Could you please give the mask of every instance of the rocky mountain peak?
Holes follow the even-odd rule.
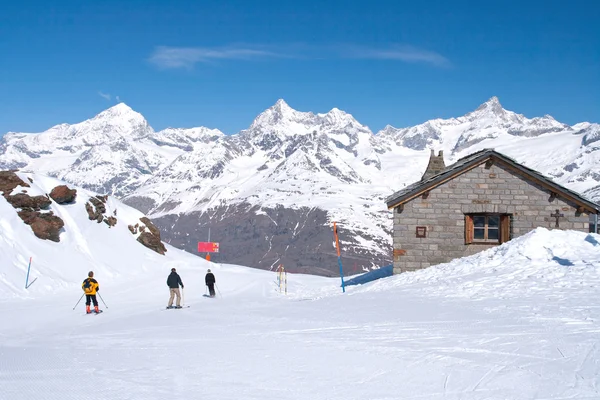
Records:
[[[145,118],[139,113],[134,110],[125,103],[120,103],[106,109],[98,114],[88,121],[101,120],[138,120],[145,121]]]
[[[258,115],[251,125],[250,129],[283,124],[291,121],[295,121],[303,119],[307,113],[301,113],[291,108],[283,99],[279,99],[275,104]]]
[[[349,123],[354,123],[358,124],[358,122],[353,117],[353,116],[337,108],[332,108],[328,113],[323,115],[329,122],[335,124],[346,125]]]
[[[288,113],[296,111],[290,107],[285,101],[284,99],[278,99],[277,101],[270,109],[281,114],[285,114]]]
[[[485,113],[490,113],[496,115],[501,115],[505,113],[505,111],[502,106],[497,96],[493,96],[485,102],[478,107],[474,112]]]

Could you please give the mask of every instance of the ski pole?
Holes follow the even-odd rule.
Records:
[[[183,286],[181,290],[182,294],[182,304],[185,305],[184,289]]]
[[[83,294],[82,295],[76,304],[73,308],[74,311],[75,309],[84,296],[85,294],[85,293]]]
[[[107,309],[108,309],[108,306],[107,306],[99,292],[97,292],[98,295]]]
[[[208,285],[205,285],[205,295],[208,295]]]
[[[218,291],[221,298],[222,298],[222,295],[219,288],[218,287],[218,286],[215,282],[215,285],[217,289],[217,291]]]

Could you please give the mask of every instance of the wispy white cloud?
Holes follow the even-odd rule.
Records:
[[[435,52],[405,45],[397,45],[384,48],[372,48],[361,46],[343,46],[339,49],[344,57],[360,59],[393,60],[412,63],[423,63],[438,66],[449,66],[450,62],[447,58],[440,54]]]
[[[119,96],[117,96],[119,95],[115,96],[115,98],[117,102],[121,102],[121,100]]]
[[[98,91],[98,95],[108,101],[111,101],[111,95],[106,93],[101,92],[103,91]]]
[[[360,59],[383,60],[394,60],[402,62],[427,64],[439,67],[449,66],[450,62],[447,58],[436,52],[407,45],[392,45],[376,48],[365,46],[348,44],[325,46],[316,46],[298,43],[274,46],[252,46],[248,45],[240,46],[229,46],[213,48],[199,47],[178,47],[160,46],[156,48],[149,58],[149,62],[162,69],[192,69],[197,63],[210,63],[219,60],[248,60],[266,58],[286,58],[319,60],[334,59]]]
[[[217,60],[245,60],[269,57],[277,57],[278,55],[270,51],[258,48],[228,46],[230,47],[213,48],[191,47],[184,48],[178,47],[158,46],[150,57],[149,61],[160,68],[168,69],[169,68],[180,68],[191,69],[196,63],[205,63]]]

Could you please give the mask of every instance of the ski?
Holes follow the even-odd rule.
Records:
[[[177,307],[173,306],[175,307],[168,308],[168,307],[161,310],[162,311],[178,309],[189,308],[191,307],[188,305],[185,306]]]
[[[92,309],[90,313],[86,313],[85,315],[89,315],[93,314],[97,315],[103,312],[103,310],[100,310],[97,312],[93,310]]]

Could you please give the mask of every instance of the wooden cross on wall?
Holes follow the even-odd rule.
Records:
[[[555,228],[559,228],[559,219],[560,217],[564,217],[564,214],[560,213],[558,208],[557,208],[555,213],[550,215],[552,217],[556,218],[556,221]]]

